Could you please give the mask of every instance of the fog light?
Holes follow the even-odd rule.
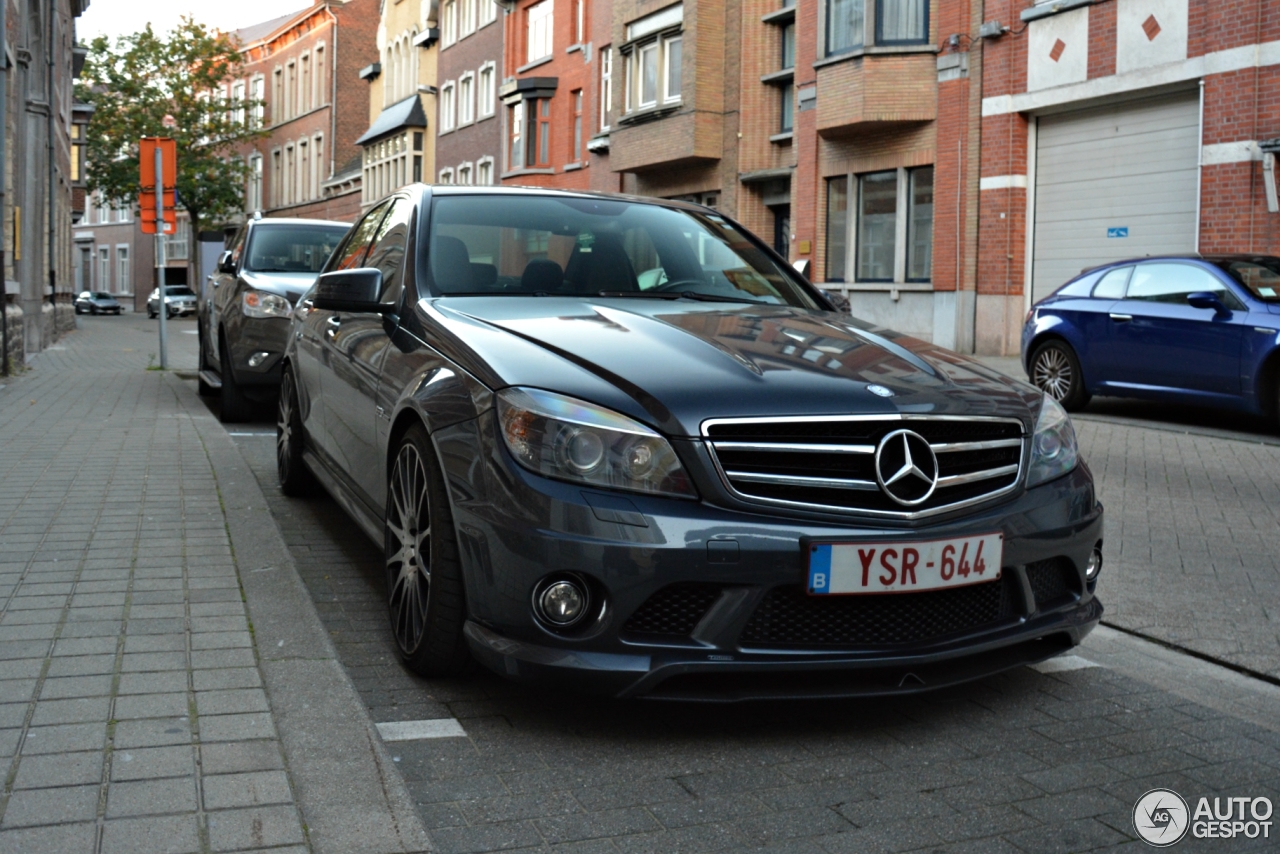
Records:
[[[257,352],[252,354],[248,360],[248,365],[254,368],[259,367],[269,357],[270,353],[268,352]]]
[[[1091,581],[1096,579],[1102,566],[1103,560],[1102,554],[1100,548],[1095,547],[1090,556],[1086,568],[1086,580]]]
[[[548,623],[561,628],[572,625],[585,616],[588,596],[585,588],[573,580],[558,580],[546,586],[536,598],[536,605],[539,616]]]

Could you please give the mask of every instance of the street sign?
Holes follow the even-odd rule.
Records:
[[[164,234],[176,233],[176,142],[173,138],[145,137],[140,140],[140,188],[139,205],[143,233],[156,234],[156,178],[157,162],[156,151],[159,150],[162,173]]]
[[[1109,227],[1107,230],[1107,237],[1111,239],[1120,238],[1125,238],[1129,237],[1129,228],[1125,226],[1123,227]]]

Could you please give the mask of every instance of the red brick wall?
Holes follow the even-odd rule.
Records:
[[[504,15],[500,9],[495,20],[447,47],[439,48],[437,55],[437,85],[458,80],[465,71],[475,73],[475,86],[479,86],[479,69],[487,60],[495,63],[493,78],[494,92],[490,95],[496,109],[493,117],[481,118],[476,107],[476,122],[440,135],[438,117],[431,117],[429,133],[436,135],[436,170],[451,167],[455,169],[463,162],[476,162],[486,156],[494,157],[493,180],[498,184],[498,176],[503,167],[502,150],[502,109],[496,90],[503,77],[503,37]],[[424,180],[434,181],[436,176],[424,176]],[[478,0],[479,3],[492,3],[494,0]]]

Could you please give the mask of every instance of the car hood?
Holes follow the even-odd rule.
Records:
[[[318,274],[313,272],[274,272],[270,273],[247,271],[241,271],[240,277],[249,287],[283,296],[289,299],[294,304],[300,296],[314,284]]]
[[[841,314],[785,306],[699,303],[686,300],[595,299],[552,297],[454,297],[425,301],[419,306],[442,332],[440,343],[457,362],[494,388],[516,385],[537,387],[576,396],[623,411],[671,435],[698,435],[703,420],[720,417],[911,413],[1018,417],[1028,425],[1042,395],[1034,388],[949,351]]]

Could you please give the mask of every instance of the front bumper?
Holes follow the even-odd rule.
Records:
[[[609,495],[532,475],[514,464],[492,434],[491,419],[483,417],[433,434],[450,484],[470,618],[464,631],[473,653],[489,668],[518,680],[552,682],[617,696],[721,701],[776,697],[872,696],[935,689],[1047,658],[1080,643],[1101,618],[1102,608],[1084,574],[1090,553],[1103,541],[1103,513],[1085,465],[1059,479],[988,506],[914,524],[781,514],[765,508],[733,507],[733,499],[696,474],[704,501]],[[810,540],[869,541],[938,539],[997,531],[1005,535],[999,618],[902,642],[779,642],[743,641],[744,631],[768,597],[806,583],[805,547]],[[537,622],[531,604],[535,586],[550,573],[567,573],[585,580],[599,604],[582,626],[560,633]],[[691,582],[711,589],[709,604],[686,634],[660,637],[628,628],[628,622],[660,591]],[[1046,595],[1038,571],[1049,564],[1061,571],[1062,587]]]
[[[226,329],[228,347],[233,364],[236,382],[243,387],[260,389],[273,392],[278,389],[282,376],[282,359],[288,341],[291,324],[290,318],[252,318],[241,315],[232,323],[229,317]],[[263,352],[268,354],[258,366],[250,366],[249,360],[254,354]]]

